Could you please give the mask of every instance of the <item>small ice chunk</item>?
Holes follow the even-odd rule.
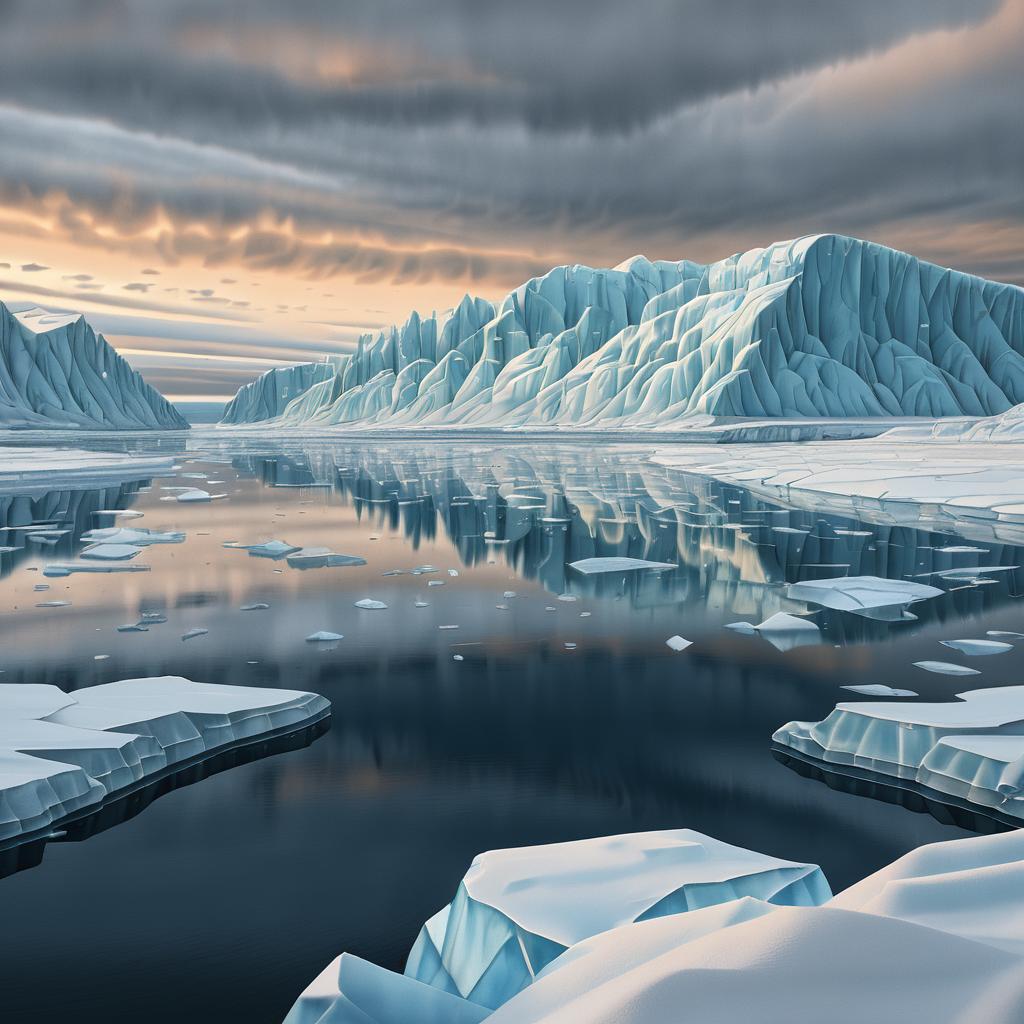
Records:
[[[90,530],[82,535],[82,540],[94,544],[114,545],[119,544],[144,547],[156,544],[180,544],[186,540],[186,533],[177,531],[167,532],[138,528],[113,527]]]
[[[503,598],[507,600],[516,598],[518,594],[514,591],[508,590],[502,593]]]
[[[498,610],[510,610],[510,606],[506,604],[498,604],[494,607]]]
[[[586,618],[591,617],[592,613],[588,611],[584,611],[580,613],[579,617],[584,618]]]
[[[168,622],[166,615],[160,612],[148,611],[143,611],[141,614],[141,621],[148,624],[159,624]]]
[[[300,547],[293,545],[281,540],[274,539],[269,541],[255,544],[243,544],[228,542],[222,545],[226,548],[244,550],[254,557],[260,557],[278,560],[290,554],[300,551]]]
[[[226,498],[227,494],[212,494],[205,490],[197,488],[191,488],[176,495],[171,499],[181,503],[190,503],[207,502]]]
[[[71,605],[71,601],[56,599],[37,603],[35,607],[40,608],[51,608],[66,607]]]
[[[459,629],[459,626],[456,624],[447,624],[443,625],[439,625],[438,628],[440,630],[452,630]]]
[[[187,631],[181,636],[181,640],[184,641],[208,634],[209,630],[207,628],[195,627]]]
[[[109,573],[146,572],[150,571],[151,566],[114,562],[104,564],[100,563],[93,565],[85,563],[52,563],[43,567],[43,575],[50,578],[65,577],[75,573]]]
[[[365,598],[355,602],[355,607],[365,610],[383,610],[388,608],[388,604],[374,599]]]
[[[724,628],[729,629],[735,632],[745,635],[755,635],[757,631],[756,627],[752,624],[746,621],[739,621],[726,624]]]
[[[1024,633],[1011,631],[989,630],[985,632],[987,636],[996,637],[1001,637],[1011,639],[1024,639]]]
[[[959,676],[964,676],[980,674],[979,670],[950,663],[927,660],[913,663],[917,667],[929,672],[948,675]]]
[[[577,648],[577,644],[574,642],[565,642],[563,646],[567,650],[574,650]]]
[[[441,580],[432,580],[428,582],[428,587],[437,587],[445,585],[445,581]]]
[[[449,568],[448,573],[449,577],[453,577],[454,578],[459,576],[458,570]]]
[[[917,692],[907,689],[894,688],[884,684],[860,684],[856,685],[845,685],[840,688],[862,694],[872,696],[913,697],[919,696]]]
[[[321,630],[309,635],[305,638],[306,642],[312,642],[316,643],[323,642],[335,642],[344,639],[343,635],[329,631]]]
[[[122,633],[148,632],[148,626],[140,623],[132,623],[128,624],[120,625],[116,627],[117,632]]]
[[[621,556],[593,557],[576,561],[569,564],[569,568],[584,575],[625,572],[650,569],[665,570],[678,568],[675,563],[660,562]]]
[[[454,661],[459,662],[464,661],[464,656],[460,654],[455,654],[452,656]]]
[[[578,597],[576,595],[568,594],[561,594],[556,598],[561,602],[571,603],[578,601]]]
[[[291,568],[304,569],[331,567],[342,567],[361,566],[366,564],[366,560],[357,556],[336,553],[325,547],[305,547],[287,556],[287,563]]]
[[[265,610],[269,608],[269,604],[261,602],[255,602],[240,606],[240,611],[248,611]]]
[[[141,553],[141,548],[131,544],[98,544],[84,550],[81,554],[81,558],[109,561],[122,561],[132,559]]]
[[[677,652],[687,649],[693,642],[686,639],[678,635],[674,635],[665,641],[666,646]]]
[[[413,607],[420,608],[424,608],[429,606],[428,602],[421,600],[416,600]]]
[[[111,656],[108,654],[98,654],[93,656],[93,660],[99,661],[104,660],[108,660]]]
[[[985,656],[1001,654],[1013,649],[1013,644],[991,640],[969,639],[960,639],[948,641],[940,641],[941,644],[968,656]]]

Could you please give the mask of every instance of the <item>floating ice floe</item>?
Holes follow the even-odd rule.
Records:
[[[366,565],[366,560],[358,556],[340,554],[323,547],[304,547],[286,556],[288,565],[293,568],[304,569],[331,567],[348,567]]]
[[[726,624],[724,628],[728,629],[743,635],[756,635],[757,629],[752,623],[745,621],[739,621]]]
[[[934,587],[903,580],[893,580],[872,576],[856,576],[809,580],[787,585],[787,596],[793,600],[800,600],[882,621],[897,621],[917,618],[906,610],[909,604],[943,595],[944,591]]]
[[[56,599],[37,603],[34,607],[41,608],[54,608],[67,607],[71,605],[71,602],[67,600]]]
[[[992,637],[1000,637],[1010,639],[1024,639],[1024,633],[1011,631],[995,630],[987,630],[985,635]]]
[[[197,488],[188,488],[178,493],[161,499],[164,501],[176,501],[180,503],[194,503],[209,502],[215,500],[225,499],[228,495],[224,493],[216,494],[212,494],[205,490]]]
[[[97,516],[108,516],[131,519],[144,517],[144,513],[131,509],[102,509],[102,510],[93,510],[92,515]]]
[[[608,573],[616,573],[650,569],[665,570],[679,568],[675,563],[660,562],[628,557],[614,556],[588,558],[569,563],[569,568],[583,575],[592,575]]]
[[[419,608],[424,608],[429,606],[428,602],[420,600],[416,600],[414,603],[414,607]]]
[[[123,561],[131,559],[141,553],[141,548],[133,545],[125,544],[99,544],[82,551],[81,557],[85,559],[92,559],[104,561]]]
[[[321,630],[310,635],[305,638],[306,642],[312,642],[316,643],[325,642],[335,642],[344,639],[344,636],[330,631]]]
[[[244,544],[233,542],[224,543],[223,547],[231,549],[246,550],[252,557],[260,557],[278,560],[301,550],[299,546],[292,545],[277,539],[254,544]]]
[[[891,687],[885,684],[858,684],[854,685],[844,685],[840,688],[868,696],[913,697],[919,696],[916,691]]]
[[[1013,649],[1013,645],[1008,643],[990,640],[970,639],[961,639],[949,641],[939,641],[943,645],[968,656],[990,656],[1005,653]]]
[[[842,703],[820,723],[790,722],[773,735],[774,741],[821,762],[858,767],[897,779],[910,781],[948,795],[1019,818],[1024,819],[1024,685],[966,691],[957,695],[958,701],[939,703]]]
[[[269,604],[262,602],[253,602],[240,606],[239,610],[247,612],[249,611],[266,610],[270,608]]]
[[[929,660],[914,662],[914,666],[926,671],[936,674],[941,674],[955,676],[966,676],[980,674],[979,670],[951,663]]]
[[[644,833],[527,848],[494,851],[477,856],[451,904],[426,922],[409,956],[405,974],[486,1007],[496,1008],[529,984],[539,972],[572,945],[598,933],[626,923],[672,915],[749,895],[777,904],[807,906],[821,903],[832,894],[817,866],[784,861],[735,847],[689,830]]]
[[[817,644],[821,642],[820,628],[812,621],[784,612],[778,612],[753,627],[754,631],[760,635],[780,651],[787,651],[800,646]],[[735,628],[742,624],[732,624],[729,628]],[[742,632],[746,630],[736,630]]]
[[[188,630],[183,634],[181,636],[181,640],[185,641],[205,635],[210,631],[206,628],[196,627]]]
[[[9,840],[44,829],[68,816],[96,806],[108,796],[137,785],[181,763],[259,736],[301,726],[327,714],[329,703],[318,695],[297,691],[200,684],[176,677],[124,680],[65,693],[50,685],[22,684],[0,685],[0,840]]]
[[[46,577],[57,578],[79,573],[109,573],[148,572],[152,568],[148,565],[132,564],[121,562],[115,562],[90,564],[78,562],[80,563],[51,563],[43,567],[42,573]]]
[[[387,604],[378,600],[366,598],[355,602],[355,607],[365,610],[384,610],[388,608]]]
[[[124,624],[116,627],[116,631],[120,633],[127,633],[148,632],[148,626],[142,623],[134,623],[132,624]]]
[[[674,635],[665,641],[666,645],[675,652],[683,651],[694,643],[678,635]]]
[[[180,544],[186,540],[186,534],[182,532],[163,532],[139,528],[121,527],[92,529],[82,535],[82,540],[92,544],[113,545],[130,545],[139,548],[157,544]]]

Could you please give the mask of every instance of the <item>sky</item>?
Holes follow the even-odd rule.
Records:
[[[835,231],[872,239],[957,268],[1024,285],[1024,0],[474,0],[0,0],[0,299],[83,313],[153,385],[175,400],[222,399],[267,368],[351,349],[360,333],[454,305],[467,292],[497,300],[517,285],[561,262],[610,267],[633,255],[707,261],[805,233]]]

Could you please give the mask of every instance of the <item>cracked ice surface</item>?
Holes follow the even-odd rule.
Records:
[[[865,769],[897,779],[914,782],[937,791],[1024,820],[1024,686],[1007,686],[966,691],[957,695],[959,701],[941,703],[859,702],[841,703],[821,723],[790,722],[774,733],[773,741],[820,761]]]
[[[264,734],[297,727],[325,715],[330,705],[323,697],[308,692],[203,684],[174,676],[126,680],[88,687],[67,695],[52,685],[0,685],[0,841],[40,829],[177,764]]]
[[[997,540],[1017,544],[1024,542],[1024,464],[1019,445],[942,440],[916,441],[894,431],[874,439],[783,444],[729,445],[727,449],[705,446],[682,446],[660,450],[651,457],[655,463],[743,487],[758,496],[801,508],[855,515],[866,522],[928,528],[955,527],[958,533],[975,540]]]
[[[459,887],[453,902],[425,923],[408,959],[406,974],[487,1007],[497,1007],[526,986],[539,971],[574,943],[623,923],[656,918],[751,895],[773,903],[804,906],[821,903],[831,895],[826,881],[817,866],[784,861],[729,845],[690,830],[643,833],[528,848],[492,851],[477,857]]]

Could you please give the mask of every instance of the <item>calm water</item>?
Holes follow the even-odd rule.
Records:
[[[987,544],[985,553],[943,552],[960,538],[777,509],[733,488],[648,465],[640,449],[471,444],[444,446],[370,443],[282,449],[195,437],[178,470],[221,482],[171,478],[109,489],[0,500],[0,526],[59,520],[74,531],[50,549],[30,545],[0,561],[0,680],[49,682],[71,689],[119,678],[175,673],[198,680],[316,689],[334,702],[331,728],[308,745],[239,765],[163,795],[132,818],[82,841],[50,843],[36,864],[0,880],[0,1015],[4,1021],[279,1021],[307,981],[343,949],[399,970],[419,925],[449,899],[474,854],[485,849],[655,828],[690,827],[779,856],[820,863],[837,890],[919,844],[966,834],[959,825],[804,777],[772,756],[770,734],[788,719],[819,719],[846,695],[839,685],[882,681],[942,700],[963,689],[1019,680],[1024,651],[974,662],[984,673],[965,682],[915,670],[913,660],[944,658],[937,641],[1021,627],[1019,572],[916,606],[919,622],[890,626],[830,612],[819,616],[825,643],[784,651],[721,628],[737,618],[755,622],[784,607],[780,582],[848,573],[897,577],[964,564],[1024,565],[1024,551]],[[42,580],[40,565],[71,557],[96,508],[137,508],[146,518],[122,523],[188,533],[186,544],[151,547],[140,557],[151,573]],[[274,538],[364,556],[367,566],[304,571],[221,546]],[[623,553],[677,564],[671,572],[583,579],[565,568],[575,558]],[[164,487],[190,484],[229,495],[225,500],[191,507],[163,501]],[[115,632],[145,611],[165,611],[169,622],[137,635]],[[319,628],[346,635],[330,650],[303,640]],[[365,596],[387,602],[387,611],[360,611],[352,603]],[[435,575],[381,575],[425,564],[439,567]],[[678,632],[695,644],[674,654],[663,641]],[[41,610],[36,603],[63,597],[71,607]],[[209,635],[182,643],[179,635],[198,625]],[[267,601],[267,611],[239,612],[240,604]]]

